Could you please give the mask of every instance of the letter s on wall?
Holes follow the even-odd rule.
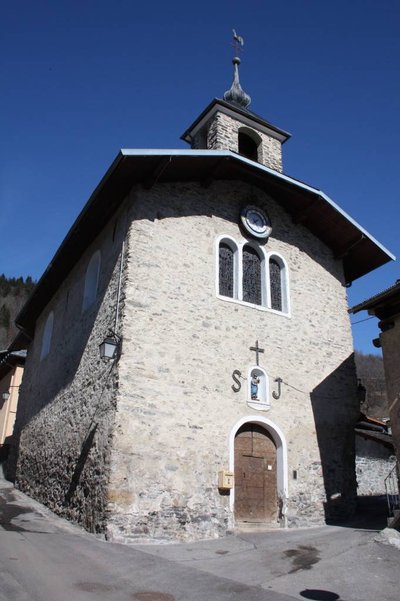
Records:
[[[236,384],[232,384],[232,390],[235,392],[239,392],[241,388],[241,383],[239,379],[240,378],[242,374],[241,373],[239,370],[234,370],[232,374],[232,377],[234,381]]]

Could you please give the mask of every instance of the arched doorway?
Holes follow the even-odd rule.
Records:
[[[242,425],[236,433],[234,444],[235,501],[234,508],[235,520],[242,522],[276,522],[278,518],[277,469],[277,448],[272,436],[263,426],[256,423],[249,422]]]

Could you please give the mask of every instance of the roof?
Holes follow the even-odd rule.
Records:
[[[394,446],[392,436],[388,434],[384,433],[355,428],[355,433],[360,436],[366,439],[382,444],[390,450],[394,450]]]
[[[270,123],[255,113],[247,109],[236,106],[222,99],[214,98],[196,119],[185,131],[181,138],[183,140],[190,143],[191,139],[191,135],[194,130],[196,131],[202,127],[205,122],[209,119],[211,113],[215,112],[219,109],[222,109],[222,112],[229,114],[235,114],[235,117],[240,116],[245,121],[249,119],[253,122],[257,123],[262,128],[268,130],[270,134],[280,140],[282,144],[288,140],[291,136],[291,134]]]
[[[386,311],[391,308],[397,312],[397,308],[400,304],[400,280],[397,280],[395,284],[379,293],[360,303],[352,307],[349,312],[354,314],[362,310],[367,310],[372,314],[376,314],[378,318],[382,318],[382,311],[388,312]]]
[[[361,412],[358,421],[355,425],[355,433],[366,439],[372,440],[383,445],[392,450],[394,449],[392,435],[389,430],[388,425],[389,420],[370,417]]]
[[[27,354],[26,350],[13,351],[9,350],[0,351],[0,379],[4,377],[9,371],[17,365],[24,365]]]
[[[88,247],[121,204],[133,185],[140,183],[149,189],[153,184],[178,181],[196,181],[208,186],[213,180],[242,180],[267,192],[292,216],[294,224],[301,223],[333,250],[336,258],[342,260],[346,282],[350,282],[395,258],[392,254],[387,250],[321,191],[228,150],[137,150],[123,149],[119,153],[74,223],[34,290],[30,298],[17,317],[16,323],[28,335],[33,335],[36,319],[84,251]]]

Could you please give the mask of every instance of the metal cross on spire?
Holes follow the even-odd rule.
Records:
[[[232,30],[233,34],[233,44],[232,44],[235,50],[235,56],[239,57],[240,53],[242,50],[244,45],[244,41],[243,37],[237,34],[235,30],[235,29]]]

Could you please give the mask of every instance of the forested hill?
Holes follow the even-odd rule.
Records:
[[[361,411],[372,417],[384,417],[388,416],[387,401],[383,363],[381,355],[365,354],[356,350],[355,355],[355,360],[357,372],[357,376],[366,390],[366,396],[365,401],[361,406]]]
[[[34,288],[35,284],[29,275],[25,280],[23,277],[13,278],[8,278],[0,274],[0,351],[6,349],[17,333],[18,331],[14,324],[14,320],[22,307],[30,295]]]

